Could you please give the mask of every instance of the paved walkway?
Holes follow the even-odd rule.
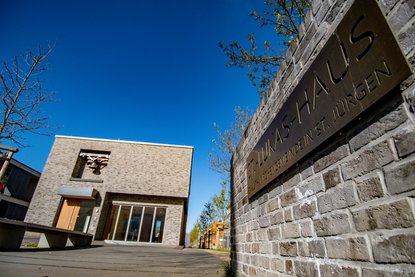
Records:
[[[224,253],[214,253],[210,251],[195,249],[175,249],[159,247],[143,247],[106,245],[88,248],[84,248],[60,250],[53,250],[23,249],[13,252],[0,252],[0,276],[32,276],[43,277],[66,276],[92,276],[96,277],[117,276],[141,276],[145,277],[160,276],[223,276],[223,262],[228,258],[228,254]]]

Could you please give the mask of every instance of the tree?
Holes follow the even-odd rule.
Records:
[[[198,244],[199,236],[199,229],[196,223],[191,230],[190,233],[190,245],[193,246]]]
[[[197,223],[199,230],[204,230],[208,228],[210,224],[214,222],[214,210],[213,205],[211,201],[210,201],[206,203],[205,202],[204,208],[199,216]]]
[[[224,181],[221,184],[221,189],[219,195],[214,195],[211,200],[213,205],[214,214],[213,219],[214,217],[214,221],[223,221],[226,217],[228,213],[228,209],[230,208],[230,200],[229,189],[227,189],[227,183],[228,182]]]
[[[214,147],[213,152],[209,154],[209,160],[211,169],[223,175],[225,181],[228,182],[230,178],[231,167],[230,163],[232,155],[239,143],[249,123],[250,117],[250,111],[248,107],[245,111],[240,107],[235,107],[235,120],[232,124],[229,130],[226,130],[222,132],[218,124],[214,123],[214,127],[217,135],[217,139],[213,139]]]
[[[220,221],[224,220],[230,207],[230,191],[229,187],[231,167],[231,158],[239,143],[250,121],[250,111],[248,107],[245,111],[240,107],[235,107],[235,120],[231,125],[230,129],[222,132],[218,124],[214,123],[214,127],[217,135],[217,139],[213,139],[214,147],[213,151],[209,156],[210,167],[215,171],[222,174],[223,180],[221,184],[222,187],[218,195],[214,195],[209,202],[213,209],[213,221]]]
[[[220,42],[219,46],[229,58],[228,66],[234,66],[242,68],[247,68],[249,77],[253,85],[258,88],[259,95],[263,96],[266,92],[272,80],[277,69],[284,57],[287,48],[299,33],[300,25],[304,18],[311,4],[311,0],[264,0],[265,10],[262,12],[252,11],[250,14],[258,23],[260,27],[271,27],[276,35],[276,39],[271,41],[276,41],[276,46],[273,46],[271,42],[266,40],[262,43],[262,47],[258,47],[257,41],[253,32],[248,35],[249,46],[245,47],[238,42],[234,42],[227,44]]]
[[[40,75],[46,70],[45,60],[52,51],[52,47],[50,46],[45,50],[39,47],[36,53],[29,51],[22,57],[14,57],[11,63],[4,62],[3,67],[0,71],[0,79],[1,83],[0,88],[1,97],[0,108],[1,113],[0,124],[0,140],[9,140],[20,146],[24,146],[22,135],[28,132],[43,135],[50,135],[43,130],[50,128],[47,124],[48,118],[44,116],[40,106],[44,103],[51,101],[51,96],[49,92],[45,91],[42,85],[42,80],[39,79]]]

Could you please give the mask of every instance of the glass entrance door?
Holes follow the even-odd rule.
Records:
[[[127,241],[137,241],[140,229],[141,224],[142,214],[143,207],[139,206],[133,206],[128,230],[127,237]]]
[[[160,243],[162,242],[166,208],[162,207],[127,205],[123,205],[113,204],[107,219],[104,237],[109,240],[122,241],[139,242]]]

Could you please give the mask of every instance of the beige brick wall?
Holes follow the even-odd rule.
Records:
[[[322,144],[314,151],[275,180],[254,197],[249,200],[247,186],[247,158],[254,146],[323,46],[348,9],[354,1],[326,0],[315,0],[303,24],[298,41],[287,52],[286,58],[278,72],[269,93],[260,104],[243,139],[233,157],[232,208],[231,218],[232,234],[232,264],[241,276],[415,276],[415,212],[414,208],[415,180],[415,87],[413,74],[401,84],[399,89],[391,93],[363,114],[360,121],[355,121],[339,134]],[[414,73],[415,49],[415,16],[414,1],[396,0],[381,0],[377,2],[390,25]]]
[[[130,194],[145,196],[156,203],[162,201],[150,196],[161,196],[169,199],[173,199],[166,220],[166,229],[168,226],[170,235],[166,241],[169,245],[178,244],[181,233],[180,227],[185,205],[189,196],[193,147],[186,147],[129,142],[57,136],[54,143],[28,211],[25,221],[44,225],[52,226],[62,197],[56,193],[61,185],[77,187],[90,187],[97,190],[102,201],[98,203],[88,232],[95,234],[96,228],[103,228],[98,225],[101,211],[107,193]],[[111,152],[108,165],[102,169],[100,175],[89,174],[86,178],[96,179],[94,181],[78,180],[71,178],[74,167],[81,149],[86,150],[107,151]],[[93,171],[87,167],[85,171]]]

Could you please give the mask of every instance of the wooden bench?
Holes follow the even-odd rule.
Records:
[[[41,236],[39,242],[38,247],[59,248],[64,248],[67,244],[69,239],[73,246],[87,246],[91,245],[93,236],[90,234],[77,231],[73,231],[30,223],[2,218],[0,218],[0,248],[8,250],[15,250],[20,248],[24,235],[26,231],[41,233]]]

